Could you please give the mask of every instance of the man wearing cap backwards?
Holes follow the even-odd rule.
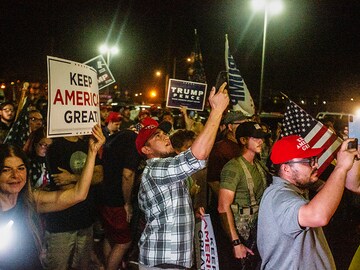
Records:
[[[192,267],[193,261],[194,218],[191,200],[186,184],[187,177],[205,167],[205,161],[208,157],[214,142],[223,111],[228,107],[229,99],[224,83],[216,94],[213,86],[209,96],[211,111],[203,131],[198,136],[189,149],[173,157],[174,150],[168,136],[156,125],[148,125],[141,129],[136,140],[136,145],[138,152],[147,157],[147,165],[143,173],[138,196],[140,209],[145,213],[146,225],[139,242],[139,269],[183,269]],[[203,209],[199,212],[203,214]]]
[[[335,269],[335,263],[322,229],[330,220],[339,205],[345,186],[358,184],[358,177],[352,172],[359,169],[359,161],[354,161],[357,151],[353,149],[347,150],[347,144],[354,139],[349,139],[343,142],[337,156],[337,164],[322,188],[311,201],[308,197],[308,187],[318,180],[317,169],[318,165],[317,156],[324,150],[320,148],[311,148],[301,136],[291,135],[281,139],[274,144],[270,158],[273,163],[277,176],[273,176],[273,183],[265,191],[261,201],[258,220],[258,247],[262,260],[261,269],[275,269],[279,270],[298,269]]]
[[[241,154],[227,162],[221,172],[221,176],[218,206],[218,210],[222,223],[223,228],[230,240],[228,244],[233,246],[232,251],[236,259],[243,259],[250,255],[248,259],[242,261],[243,269],[256,269],[260,264],[260,258],[256,249],[256,229],[257,217],[260,201],[267,184],[265,167],[255,156],[261,152],[265,137],[269,135],[263,131],[259,123],[252,122],[245,122],[239,125],[236,130],[235,137],[239,145]]]

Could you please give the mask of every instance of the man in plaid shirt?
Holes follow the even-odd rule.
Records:
[[[136,140],[136,145],[138,152],[147,158],[147,165],[143,173],[138,196],[140,209],[145,213],[146,225],[139,242],[140,253],[139,258],[139,269],[186,269],[192,267],[193,263],[192,257],[195,221],[191,200],[185,181],[189,176],[205,167],[208,156],[212,148],[223,112],[228,107],[229,99],[224,83],[216,94],[214,86],[210,93],[209,98],[211,109],[209,117],[203,130],[198,136],[190,148],[174,157],[174,150],[168,136],[157,123],[147,125],[141,129]],[[200,209],[200,214],[204,214],[204,210]]]

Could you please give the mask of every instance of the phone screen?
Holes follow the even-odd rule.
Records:
[[[360,138],[360,117],[356,115],[349,117],[349,138]]]

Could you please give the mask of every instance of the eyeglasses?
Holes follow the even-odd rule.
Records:
[[[41,122],[44,120],[41,118],[31,117],[30,120],[34,122]]]
[[[298,163],[308,164],[311,167],[315,166],[316,163],[318,163],[318,157],[312,157],[308,159],[303,159],[296,161],[291,161],[285,162],[285,164],[289,164]]]

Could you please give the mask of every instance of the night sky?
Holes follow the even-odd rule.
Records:
[[[121,50],[120,54],[111,59],[110,67],[121,89],[127,89],[131,92],[139,92],[156,83],[153,74],[156,69],[166,70],[170,75],[174,56],[179,60],[189,56],[194,46],[194,27],[198,30],[206,75],[210,86],[214,84],[218,71],[225,69],[224,58],[224,34],[229,34],[230,49],[249,89],[255,99],[258,95],[260,75],[263,21],[263,14],[253,14],[248,0],[193,0],[179,1],[153,0],[120,1],[108,0],[104,1],[60,0],[36,1],[2,0],[0,10],[1,55],[0,68],[0,81],[17,79],[24,80],[47,80],[46,60],[47,55],[83,62],[99,55],[98,49],[101,43],[107,40],[112,44],[117,43]],[[265,70],[265,95],[281,91],[291,96],[312,96],[316,95],[337,98],[359,94],[360,84],[359,46],[360,36],[360,3],[356,1],[316,1],[312,0],[298,1],[283,0],[285,7],[283,13],[271,18],[268,25]],[[180,61],[177,65],[177,78],[185,79],[186,64]]]

